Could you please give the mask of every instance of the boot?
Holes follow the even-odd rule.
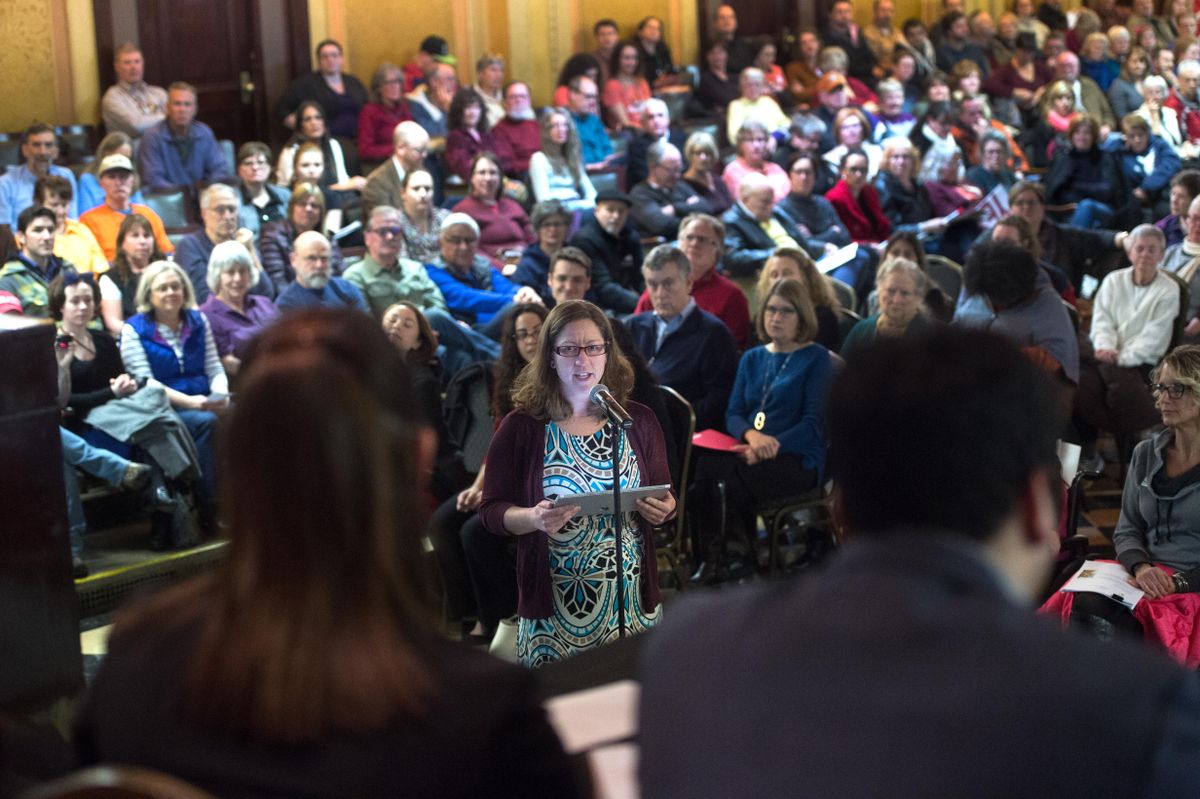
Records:
[[[723,580],[722,556],[726,539],[725,485],[723,481],[707,481],[697,484],[695,495],[698,501],[693,505],[697,512],[693,527],[700,539],[700,550],[703,558],[689,581],[696,585],[713,585]],[[699,520],[704,520],[708,524],[701,524]]]

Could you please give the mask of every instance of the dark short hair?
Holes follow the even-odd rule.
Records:
[[[263,142],[257,141],[250,141],[241,145],[237,152],[237,163],[239,164],[248,158],[255,156],[261,156],[269,162],[272,160],[272,154],[269,146]]]
[[[48,309],[52,319],[60,320],[62,316],[62,309],[65,304],[65,294],[67,287],[80,284],[85,285],[91,290],[95,315],[99,313],[100,294],[94,278],[90,273],[80,273],[69,269],[61,271],[50,283],[47,290],[48,302]]]
[[[590,279],[592,272],[592,263],[590,257],[582,250],[573,246],[564,246],[555,252],[551,259],[550,274],[553,274],[555,265],[559,261],[566,261],[582,267]]]
[[[54,127],[46,123],[38,122],[32,124],[23,131],[20,138],[20,144],[25,145],[31,137],[45,133],[51,133],[55,135],[56,144],[58,140],[57,132]]]
[[[963,271],[964,287],[968,293],[987,297],[998,308],[1008,308],[1034,292],[1039,267],[1032,253],[1026,248],[1009,241],[986,240],[975,244],[968,252]]]
[[[320,41],[316,46],[314,52],[315,56],[319,59],[321,50],[325,47],[331,45],[335,47],[340,54],[344,52],[340,43],[334,39],[328,38]]]
[[[35,182],[33,196],[34,204],[44,204],[48,197],[53,196],[68,201],[73,198],[73,191],[70,181],[60,175],[50,174],[40,178]]]
[[[1200,170],[1192,169],[1185,169],[1175,174],[1171,180],[1170,187],[1182,186],[1189,194],[1192,197],[1200,196]]]
[[[57,218],[55,214],[51,209],[44,206],[39,206],[33,205],[22,210],[18,216],[16,232],[24,233],[36,218],[47,218],[57,228]]]
[[[919,338],[880,339],[857,353],[834,382],[826,409],[830,447],[829,470],[841,494],[844,519],[855,535],[879,534],[898,529],[914,529],[959,536],[978,541],[988,540],[1017,505],[1031,477],[1040,472],[1051,478],[1057,469],[1055,440],[1062,428],[1054,386],[1014,344],[988,332],[940,327]]]
[[[608,18],[602,18],[595,23],[593,27],[593,35],[598,34],[601,29],[605,27],[611,27],[619,31],[619,27],[615,20]]]

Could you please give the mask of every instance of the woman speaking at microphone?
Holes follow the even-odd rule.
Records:
[[[618,637],[619,619],[614,547],[616,531],[610,514],[580,515],[578,504],[555,508],[550,497],[611,490],[614,446],[616,450],[622,491],[670,483],[662,431],[651,409],[627,399],[633,380],[633,370],[615,343],[609,321],[600,309],[584,300],[558,303],[543,323],[536,354],[514,382],[512,411],[501,423],[493,437],[486,461],[494,467],[486,471],[480,514],[486,528],[494,534],[517,536],[518,625],[517,654],[523,665],[541,666]],[[660,498],[646,497],[622,506],[621,538],[625,629],[636,634],[656,624],[661,615],[652,527],[671,518],[677,504],[672,492]],[[633,426],[613,436],[604,409],[592,400],[592,390],[603,383],[633,420]]]

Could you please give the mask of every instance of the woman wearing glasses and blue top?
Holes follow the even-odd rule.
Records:
[[[586,301],[570,300],[555,306],[542,326],[536,354],[514,383],[512,410],[496,430],[488,453],[480,515],[490,533],[517,536],[518,629],[516,654],[524,665],[539,666],[613,640],[619,634],[614,555],[614,529],[609,514],[578,516],[578,504],[555,508],[549,497],[610,490],[614,440],[602,410],[589,399],[593,388],[602,382],[633,417],[634,427],[618,434],[617,448],[622,490],[671,483],[662,431],[651,409],[627,399],[633,380],[632,368],[614,341],[609,321],[600,309]],[[652,526],[671,518],[677,504],[672,492],[659,499],[648,497],[626,504],[621,527],[626,628],[633,634],[657,624],[661,614]]]
[[[754,507],[772,500],[802,494],[819,485],[825,462],[824,403],[832,376],[830,351],[813,340],[819,328],[812,302],[803,282],[783,277],[770,288],[756,317],[756,329],[763,344],[742,354],[726,413],[726,432],[740,444],[733,452],[706,451],[696,464],[698,518],[713,522],[700,532],[704,560],[693,581],[709,583],[718,580],[726,526],[732,522],[748,537],[753,553]],[[724,515],[718,481],[724,482]]]

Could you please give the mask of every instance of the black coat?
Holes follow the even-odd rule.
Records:
[[[739,204],[735,204],[723,215],[722,220],[726,226],[725,251],[722,262],[724,272],[733,277],[753,276],[776,248],[776,244],[759,225],[758,221]],[[773,211],[773,217],[796,242],[814,259],[820,258],[824,253],[823,245],[810,243],[787,213],[777,207]]]
[[[682,598],[648,639],[642,657],[640,778],[642,795],[662,799],[681,797],[1008,797],[1053,796],[1062,799],[1132,796],[1200,796],[1200,693],[1195,677],[1145,647],[1118,640],[1103,644],[1061,629],[1059,619],[1038,617],[1014,601],[974,546],[939,542],[937,535],[888,531],[872,537],[859,536],[821,570],[796,581]]]
[[[588,255],[592,262],[591,289],[601,307],[623,314],[632,312],[643,287],[640,269],[643,258],[643,250],[638,232],[631,221],[627,223],[618,236],[612,236],[602,229],[593,216],[589,215],[569,241],[570,245],[580,248]]]

